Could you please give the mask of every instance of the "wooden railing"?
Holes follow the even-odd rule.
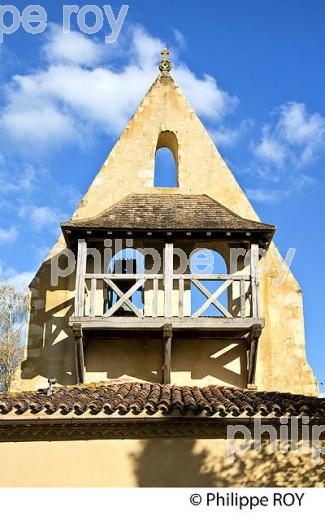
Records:
[[[87,243],[81,238],[78,242],[78,255],[76,277],[75,306],[74,316],[79,317],[94,317],[99,316],[106,319],[112,318],[121,312],[122,307],[128,310],[128,315],[139,318],[146,317],[155,318],[159,316],[167,319],[174,317],[194,319],[201,318],[211,305],[225,318],[259,318],[259,274],[258,270],[259,248],[257,244],[252,244],[249,274],[175,274],[173,267],[173,243],[166,242],[164,251],[163,274],[150,274],[146,273],[132,274],[90,274],[86,272],[87,260]],[[194,313],[191,309],[191,289],[194,285],[207,299]],[[136,292],[142,289],[143,309],[138,307],[132,300]],[[212,292],[203,283],[215,281],[224,282]],[[227,309],[220,300],[220,296],[227,290],[230,297]],[[105,301],[105,296],[108,292],[115,295],[114,300]]]
[[[143,311],[132,302],[132,296],[140,289],[144,287],[146,281],[153,280],[154,303],[153,301],[153,315],[157,317],[158,309],[158,286],[159,280],[163,280],[163,275],[155,274],[156,275],[134,274],[85,274],[85,289],[86,295],[89,299],[89,316],[93,318],[96,314],[96,298],[98,287],[98,281],[101,281],[103,285],[102,290],[103,291],[102,304],[103,311],[101,316],[108,318],[114,315],[122,306],[126,306],[131,310],[136,317],[143,317]],[[118,297],[117,301],[110,306],[106,311],[105,308],[105,300],[104,293],[108,288]],[[117,282],[125,282],[127,281],[134,282],[125,292],[120,288]],[[87,308],[87,302],[85,297],[84,306],[84,313]],[[90,280],[90,292],[87,286],[87,280]]]
[[[175,275],[174,278],[179,280],[180,308],[182,308],[182,302],[184,290],[184,283],[187,279],[194,286],[206,297],[206,301],[193,313],[190,314],[193,319],[201,316],[212,304],[224,317],[231,318],[235,317],[219,300],[220,296],[236,282],[239,282],[240,300],[240,315],[242,318],[246,317],[246,281],[250,281],[250,275],[211,274],[206,275],[190,274],[184,274],[182,275]],[[202,282],[203,281],[223,281],[223,284],[218,287],[212,294]]]
[[[258,317],[258,290],[249,274],[173,274],[170,285],[166,286],[164,274],[92,274],[86,273],[83,282],[83,290],[76,291],[75,315],[81,317],[96,317],[110,318],[117,315],[123,308],[128,310],[128,315],[140,318],[145,316],[155,318],[159,316],[168,317],[175,316],[175,307],[177,307],[176,315],[180,318],[200,318],[212,306],[219,312],[220,317],[231,318]],[[194,286],[206,299],[196,311],[191,310],[191,293]],[[136,305],[132,300],[135,294],[140,289],[143,303],[143,309]],[[234,304],[227,307],[219,300],[226,290],[231,297],[227,298]],[[203,282],[223,282],[211,292]],[[115,300],[107,301],[106,294],[115,295]],[[151,291],[150,300],[146,297]],[[186,291],[188,298],[184,299]]]

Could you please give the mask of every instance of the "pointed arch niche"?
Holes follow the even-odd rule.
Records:
[[[154,187],[169,188],[178,187],[178,142],[175,133],[170,131],[164,131],[159,134],[155,156]]]

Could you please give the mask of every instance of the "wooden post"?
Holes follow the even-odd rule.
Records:
[[[154,278],[153,281],[153,304],[152,315],[155,319],[158,315],[158,300],[159,282],[158,278]]]
[[[80,317],[84,316],[85,290],[85,276],[86,272],[87,250],[87,242],[83,239],[78,239],[78,250],[77,259],[76,278],[75,301],[75,316]]]
[[[164,257],[164,314],[165,318],[172,318],[172,300],[173,278],[173,243],[168,242],[165,244]]]
[[[95,317],[96,311],[96,299],[97,283],[97,279],[92,277],[91,282],[90,302],[90,313],[89,311],[90,317]]]
[[[73,332],[75,340],[75,354],[76,376],[77,384],[83,384],[85,379],[84,351],[84,345],[83,334],[81,324],[75,323],[73,326]]]
[[[251,276],[252,298],[252,317],[257,318],[259,317],[260,310],[259,307],[259,266],[258,268],[259,260],[259,248],[258,244],[251,244],[251,259],[250,266]]]
[[[246,289],[245,284],[245,280],[242,278],[240,281],[240,314],[241,318],[245,318],[246,316],[245,301],[246,295],[245,291]]]
[[[163,384],[170,384],[171,364],[171,356],[172,334],[172,324],[165,324],[163,330],[163,354],[164,358],[163,371]]]
[[[249,336],[250,346],[248,361],[248,370],[247,387],[251,389],[256,389],[255,382],[256,363],[257,357],[258,345],[260,334],[261,336],[262,329],[260,325],[254,325],[252,328]]]
[[[179,316],[180,318],[184,317],[184,278],[180,277],[179,280]]]

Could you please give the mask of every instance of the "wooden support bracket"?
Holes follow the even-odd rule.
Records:
[[[165,324],[163,328],[163,354],[164,358],[163,371],[163,384],[170,384],[171,366],[171,357],[172,335],[172,324]]]
[[[250,332],[248,340],[250,344],[250,347],[248,357],[248,371],[247,388],[256,390],[255,381],[255,377],[256,365],[258,346],[259,338],[262,332],[262,325],[253,325]]]
[[[75,341],[75,352],[76,374],[77,384],[83,384],[85,380],[85,376],[84,353],[84,341],[82,327],[80,323],[74,323],[72,327],[74,337]]]

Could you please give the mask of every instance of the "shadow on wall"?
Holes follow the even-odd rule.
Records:
[[[113,338],[89,340],[85,351],[85,363],[87,374],[90,374],[94,380],[101,380],[104,378],[113,379],[117,379],[123,376],[127,376],[149,382],[158,383],[162,382],[162,369],[163,363],[162,340],[158,338],[131,338],[126,340]],[[100,375],[99,379],[96,376]]]
[[[247,378],[247,349],[244,343],[233,343],[228,340],[210,340],[205,338],[197,340],[193,339],[175,339],[172,349],[171,369],[172,373],[172,382],[176,384],[199,384],[206,377],[214,378],[216,384],[226,384],[241,387],[246,386]],[[89,339],[85,351],[85,362],[87,373],[101,375],[100,379],[106,378],[111,379],[116,379],[123,376],[128,376],[149,382],[160,383],[162,379],[162,368],[163,363],[162,342],[161,338],[129,338],[128,340],[114,339]]]
[[[199,381],[208,376],[215,379],[217,384],[225,384],[240,387],[245,387],[247,383],[247,347],[244,341],[237,340],[203,339],[189,341],[180,339],[175,339],[172,350],[172,371],[176,373],[178,372],[182,375],[187,371],[189,372],[192,380]]]
[[[218,440],[209,440],[205,447],[206,441],[186,439],[176,439],[170,440],[153,439],[143,441],[143,451],[139,454],[133,455],[134,468],[139,487],[266,487],[292,487],[296,486],[309,487],[324,487],[325,477],[325,468],[324,461],[314,464],[311,458],[311,454],[293,453],[283,454],[278,452],[274,454],[270,452],[269,445],[264,445],[260,454],[250,451],[237,456],[234,462],[227,462],[224,453],[215,455]]]
[[[74,299],[71,297],[74,286],[74,277],[59,278],[57,286],[51,286],[51,261],[46,261],[41,266],[30,286],[31,293],[30,316],[27,331],[27,358],[22,364],[22,380],[28,380],[40,376],[46,378],[55,377],[59,384],[67,385],[75,383],[75,370],[74,341],[71,328],[69,326],[69,318],[73,312]],[[61,270],[66,268],[64,255],[58,259],[58,264]]]

